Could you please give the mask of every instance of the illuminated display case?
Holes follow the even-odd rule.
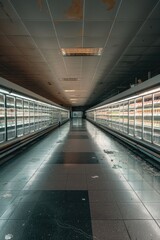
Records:
[[[120,112],[120,110],[119,105],[114,105],[111,110],[112,111],[111,116],[111,123],[113,128],[117,129],[117,130],[122,128],[122,126],[123,122],[122,121],[120,125],[120,119],[121,119],[119,114]]]
[[[24,134],[28,134],[29,132],[29,102],[25,100],[24,101],[23,105],[24,115]]]
[[[150,95],[144,96],[143,105],[144,105],[143,110],[143,136],[144,140],[151,142],[152,140],[152,120],[153,104],[153,96],[151,93]]]
[[[23,120],[23,100],[18,98],[16,100],[16,114],[17,130],[17,135],[18,137],[23,135],[23,123],[24,125]]]
[[[128,105],[129,107],[128,101],[125,101],[123,104],[123,129],[124,133],[128,134],[128,126],[129,122],[127,121],[129,121],[128,112]]]
[[[129,103],[129,135],[134,136],[135,121],[135,100],[130,100]]]
[[[34,132],[42,130],[51,126],[58,126],[59,121],[61,115],[61,122],[65,122],[69,117],[69,111],[64,109],[60,107],[56,107],[53,105],[38,101],[22,95],[13,93],[13,92],[9,96],[9,92],[0,89],[0,143],[2,144],[6,141],[25,135],[28,135]]]
[[[30,132],[34,132],[35,125],[34,120],[34,103],[30,101],[29,104],[29,116],[30,128]]]
[[[5,102],[4,97],[1,93],[0,95],[0,142],[1,142],[5,141],[6,135],[6,126],[5,121],[6,123],[5,118]]]
[[[119,111],[117,111],[117,124],[116,129],[118,130],[119,129],[122,133],[124,130],[124,107],[123,103],[120,103],[119,106]]]
[[[142,127],[143,117],[143,100],[141,96],[140,98],[136,98],[135,103],[135,136],[140,139],[142,138],[142,131],[143,125]]]
[[[14,97],[6,96],[6,101],[7,117],[7,140],[8,140],[12,139],[16,137],[16,122],[15,107],[15,99]]]
[[[153,114],[153,142],[156,144],[160,145],[160,92],[154,94],[154,99],[153,97],[154,101]]]
[[[160,91],[155,89],[156,90],[147,91],[134,97],[134,96],[114,103],[110,103],[95,109],[89,110],[86,113],[87,118],[98,123],[98,124],[103,125],[116,131],[129,135],[134,138],[141,139],[147,142],[160,146]],[[94,118],[93,116],[97,116]]]

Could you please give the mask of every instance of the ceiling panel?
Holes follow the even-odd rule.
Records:
[[[118,15],[118,19],[121,18],[119,19],[136,20],[143,20],[147,17],[151,10],[155,5],[158,1],[156,0],[147,0],[133,1],[123,0],[122,3],[122,7],[121,5],[120,11]]]
[[[46,3],[46,1],[32,0],[12,0],[11,2],[16,10],[21,19],[25,20],[42,21],[46,21],[50,20],[50,18],[48,10]]]
[[[95,36],[97,37],[91,37],[93,36],[89,37],[91,36],[85,37],[84,35],[83,42],[83,47],[89,47],[100,48],[98,47],[103,48],[104,44],[105,46],[106,39],[103,37]]]
[[[58,43],[56,37],[33,37],[34,40],[37,46],[38,47],[42,49],[49,50],[47,49],[51,49],[52,52],[52,49],[59,49]]]
[[[120,0],[114,1],[115,3],[116,4],[112,6],[114,7],[109,10],[108,9],[109,6],[106,3],[105,5],[103,0],[95,0],[89,1],[91,0],[85,0],[85,20],[90,21],[112,21],[114,18],[118,7],[120,2]],[[112,2],[111,0],[110,2]]]
[[[82,37],[82,22],[76,21],[72,21],[66,22],[68,21],[65,21],[61,22],[56,22],[55,25],[58,37],[60,38],[63,37],[70,38],[75,37],[73,38],[78,37]]]
[[[60,46],[63,48],[74,48],[81,47],[82,45],[82,36],[77,36],[79,37],[60,37],[59,40]]]
[[[91,38],[97,37],[95,38],[100,37],[100,38],[103,37],[103,38],[106,37],[108,35],[111,25],[112,24],[108,21],[104,22],[105,21],[101,21],[95,22],[97,21],[88,22],[90,21],[85,21],[84,30],[84,36],[87,37],[93,37]]]
[[[92,105],[124,89],[129,88],[131,81],[135,82],[135,77],[139,77],[144,81],[148,71],[155,72],[159,69],[160,43],[160,0],[142,0],[138,1],[118,0],[42,0],[10,0],[12,1],[0,0],[0,71],[2,76],[50,99],[65,105],[71,104],[70,97],[75,95],[78,99],[76,105]],[[77,47],[103,47],[102,56],[86,57],[66,57],[62,56],[61,48],[74,48]],[[63,90],[73,88],[76,90],[74,94],[67,93]],[[78,77],[78,81],[63,81],[64,78],[69,79]],[[81,93],[80,90],[86,90]]]
[[[11,35],[13,36],[8,36],[8,41],[9,39],[11,43],[12,42],[14,46],[22,48],[24,47],[29,48],[34,48],[35,46],[35,45],[31,37],[27,36],[20,36],[22,35],[18,36],[15,36]]]
[[[3,0],[1,0],[0,3],[1,3],[0,10],[0,19],[5,19],[10,21],[11,22],[15,21],[19,18],[18,17],[15,11],[13,11],[13,8],[9,1]]]
[[[52,16],[54,20],[54,21],[58,22],[56,21],[73,20],[67,17],[67,13],[71,6],[72,6],[71,4],[71,0],[53,0],[55,1],[51,0],[48,0],[49,6]]]
[[[3,35],[0,35],[0,46],[9,46],[7,47],[13,46],[13,43],[8,39],[9,38]]]
[[[160,19],[149,19],[144,25],[142,29],[139,34],[142,35],[146,35],[144,36],[150,35],[148,36],[152,35],[151,36],[155,35],[160,36]]]
[[[51,21],[24,21],[24,23],[27,29],[32,36],[41,37],[55,37],[55,33],[53,29],[53,26]]]
[[[28,35],[28,34],[24,27],[22,23],[18,21],[13,21],[15,22],[10,21],[10,19],[4,19],[2,20],[1,18],[0,23],[0,28],[1,32],[2,32],[7,35]]]

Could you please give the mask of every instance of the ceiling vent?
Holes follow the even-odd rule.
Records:
[[[72,56],[70,57],[75,56],[100,56],[102,53],[103,48],[62,48],[61,51],[63,56]]]
[[[69,81],[67,82],[72,81],[78,81],[78,78],[64,78],[61,80],[65,81]]]

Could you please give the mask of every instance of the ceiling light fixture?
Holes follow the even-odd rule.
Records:
[[[75,92],[75,90],[63,90],[66,92]]]
[[[63,56],[100,56],[102,53],[103,48],[62,48],[61,51]]]
[[[72,101],[76,101],[78,99],[74,98],[69,99]]]

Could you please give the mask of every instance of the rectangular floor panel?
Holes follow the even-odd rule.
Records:
[[[93,152],[62,152],[60,153],[54,153],[49,157],[47,162],[49,163],[62,164],[93,164],[98,163],[98,159],[95,153]]]
[[[24,197],[14,210],[10,217],[6,220],[1,220],[0,224],[1,228],[0,235],[0,239],[7,239],[26,240],[30,239],[47,240],[55,239],[59,240],[63,239],[72,240],[81,240],[88,239],[93,240],[92,235],[91,220],[89,203],[88,192],[86,191],[57,191],[23,191],[20,195]],[[31,198],[30,200],[29,195]]]

